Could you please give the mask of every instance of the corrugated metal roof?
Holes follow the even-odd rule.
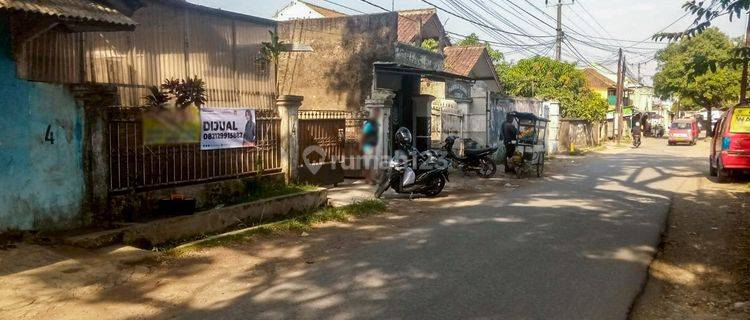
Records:
[[[0,9],[19,11],[52,16],[65,19],[92,21],[131,26],[136,26],[135,21],[115,10],[90,0],[0,0]]]

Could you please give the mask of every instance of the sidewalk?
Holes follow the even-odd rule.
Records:
[[[340,183],[336,187],[330,188],[328,194],[329,204],[335,207],[347,205],[356,202],[372,198],[375,190],[375,186],[367,184],[364,179],[346,179],[344,182]]]

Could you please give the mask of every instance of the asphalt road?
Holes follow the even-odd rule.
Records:
[[[257,319],[293,318],[324,319],[408,318],[427,319],[487,318],[496,319],[625,319],[646,278],[648,265],[656,249],[667,215],[671,197],[677,194],[686,180],[704,174],[706,143],[693,147],[667,147],[664,141],[646,140],[640,150],[627,149],[579,158],[558,160],[567,165],[564,173],[547,176],[543,181],[533,181],[511,191],[453,194],[450,203],[414,203],[414,208],[424,207],[434,211],[418,224],[385,237],[349,246],[325,260],[279,278],[221,308],[220,312],[200,312],[187,315],[198,318],[208,316],[230,318],[248,316]]]

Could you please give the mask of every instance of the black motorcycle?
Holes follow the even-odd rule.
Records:
[[[458,137],[452,136],[445,139],[445,144],[443,148],[447,153],[447,158],[453,161],[454,166],[466,173],[471,172],[476,172],[480,177],[487,178],[491,177],[497,172],[496,164],[492,161],[491,156],[493,154],[499,149],[495,147],[489,147],[477,149],[465,149],[463,157],[457,155],[453,150],[454,143]]]
[[[407,194],[421,193],[428,197],[433,197],[439,195],[444,188],[448,179],[448,168],[451,162],[432,151],[420,152],[411,147],[411,136],[407,129],[402,128],[397,132],[396,139],[396,143],[400,148],[389,162],[388,167],[379,180],[375,195],[378,199],[389,187],[398,193]],[[408,137],[398,137],[405,136],[408,132]]]

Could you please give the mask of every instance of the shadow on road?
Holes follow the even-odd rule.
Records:
[[[197,254],[162,265],[149,266],[147,276],[133,278],[128,269],[80,282],[65,282],[70,278],[51,268],[43,272],[25,271],[22,276],[33,278],[27,281],[58,288],[82,287],[100,281],[111,284],[84,297],[59,295],[52,303],[103,308],[132,319],[144,317],[195,319],[234,318],[477,318],[623,318],[641,286],[667,215],[670,198],[680,195],[681,185],[689,178],[704,176],[704,157],[624,153],[592,155],[563,164],[567,172],[550,175],[509,191],[501,185],[489,186],[478,193],[449,188],[443,198],[393,201],[391,214],[363,219],[354,224],[326,224],[305,237],[265,238]],[[4,308],[1,313],[23,314]],[[131,310],[145,304],[140,313]]]

